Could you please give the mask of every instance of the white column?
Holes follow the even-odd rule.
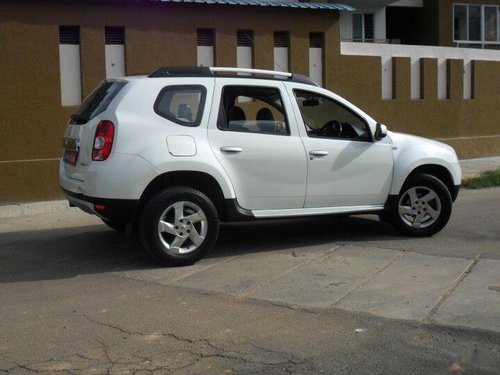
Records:
[[[80,44],[60,44],[59,46],[60,66],[61,102],[63,106],[75,106],[80,104],[82,99],[81,74],[80,51]]]

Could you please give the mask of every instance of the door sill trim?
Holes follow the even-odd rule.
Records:
[[[384,204],[378,205],[369,205],[351,206],[331,207],[309,208],[288,209],[266,210],[252,210],[253,215],[257,218],[289,217],[302,216],[324,215],[333,214],[358,213],[367,212],[376,212],[384,210]]]

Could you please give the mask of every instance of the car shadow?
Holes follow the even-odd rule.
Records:
[[[138,238],[129,239],[115,232],[104,225],[92,225],[79,227],[4,233],[0,234],[0,283],[63,279],[87,274],[106,273],[127,270],[138,270],[157,269],[161,267],[151,259],[143,249]],[[328,244],[337,245],[352,241],[401,240],[391,226],[367,217],[328,217],[321,217],[225,224],[221,225],[219,238],[214,248],[207,256],[207,260],[246,254],[282,250],[289,250]]]

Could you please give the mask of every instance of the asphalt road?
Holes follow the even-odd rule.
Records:
[[[176,272],[159,268],[144,255],[138,242],[119,236],[90,216],[73,212],[49,213],[0,220],[0,373],[204,373],[270,373],[415,374],[500,373],[500,333],[485,330],[446,327],[435,324],[383,318],[364,313],[348,312],[341,309],[296,307],[234,295],[162,284],[160,278],[167,272]],[[500,259],[498,213],[500,209],[500,188],[477,191],[464,191],[458,198],[450,223],[440,234],[428,239],[403,238],[396,235],[391,227],[369,217],[303,219],[224,225],[217,246],[203,264],[226,264],[225,260],[245,254],[263,262],[282,251],[298,256],[342,245],[374,249],[391,249],[447,257]]]

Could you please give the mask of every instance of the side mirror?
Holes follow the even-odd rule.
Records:
[[[387,136],[387,129],[386,125],[378,123],[376,124],[376,128],[374,136],[376,140],[380,140]]]

